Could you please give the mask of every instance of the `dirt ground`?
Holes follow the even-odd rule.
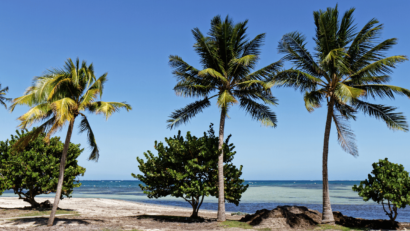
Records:
[[[60,216],[55,219],[55,226],[51,228],[47,227],[47,218],[4,219],[7,218],[24,216],[28,213],[33,213],[34,211],[21,209],[29,204],[15,198],[8,198],[4,197],[0,199],[0,230],[107,230],[206,230],[224,230],[216,220],[216,212],[210,211],[200,211],[199,216],[205,219],[201,221],[193,221],[188,218],[191,214],[191,210],[183,208],[153,205],[116,200],[100,199],[76,198],[66,199],[62,200],[59,207],[68,211],[75,211],[78,215]],[[232,216],[228,215],[226,219],[233,220],[238,220],[244,216]],[[38,199],[39,203],[47,199]]]
[[[69,213],[72,215],[59,215],[55,220],[55,225],[52,227],[47,227],[48,216],[35,218],[25,217],[39,212],[37,211],[22,209],[29,204],[17,198],[3,197],[0,200],[0,230],[62,230],[66,231],[77,230],[99,230],[108,231],[131,230],[193,230],[222,230],[233,231],[246,229],[229,227],[226,223],[222,224],[216,221],[217,212],[213,211],[200,210],[199,215],[203,220],[190,220],[191,210],[186,208],[164,206],[123,201],[118,200],[87,198],[77,198],[65,199],[61,201],[59,207],[64,210],[58,213]],[[232,216],[227,212],[227,220],[236,221],[240,220],[244,216]],[[267,229],[254,229],[245,223],[241,222],[247,230],[269,230]],[[49,211],[43,211],[37,215],[49,214]],[[42,202],[47,199],[39,198],[37,202]],[[21,219],[7,219],[7,218],[24,217]],[[325,229],[318,227],[319,231]],[[349,230],[337,228],[336,230]],[[46,198],[52,202],[53,199]],[[330,231],[334,229],[325,228]]]

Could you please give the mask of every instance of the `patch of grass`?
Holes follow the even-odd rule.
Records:
[[[23,217],[34,216],[45,216],[43,215],[49,216],[51,212],[50,210],[48,211],[36,211],[23,214],[19,215]],[[56,215],[61,214],[72,214],[78,216],[79,216],[79,213],[75,211],[63,210],[57,210],[56,213]]]
[[[225,228],[237,228],[248,229],[252,229],[254,228],[250,225],[244,222],[237,221],[231,220],[226,220],[226,221],[219,223],[219,225]]]
[[[219,225],[224,228],[233,228],[250,229],[255,229],[253,226],[248,224],[248,223],[232,220],[226,220],[228,221],[221,222]],[[265,231],[269,231],[272,229],[266,228],[261,228],[263,229],[257,229],[258,230]]]
[[[369,230],[366,228],[351,228],[338,225],[321,224],[316,228],[314,229],[317,230],[339,230],[343,231],[360,230]]]

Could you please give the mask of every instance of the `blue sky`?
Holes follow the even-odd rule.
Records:
[[[236,22],[249,19],[248,36],[253,37],[260,33],[267,33],[258,68],[262,67],[281,58],[276,49],[281,36],[289,32],[297,30],[307,35],[309,47],[312,51],[314,30],[312,11],[336,6],[337,1],[186,1],[37,1],[0,1],[0,83],[10,88],[8,96],[14,98],[22,95],[34,76],[40,75],[48,68],[61,67],[67,58],[80,58],[94,63],[95,70],[98,75],[108,72],[108,78],[103,97],[104,101],[126,101],[133,106],[133,111],[114,114],[107,122],[103,116],[88,115],[99,145],[101,157],[98,163],[87,160],[89,152],[85,134],[78,134],[78,127],[74,131],[72,143],[81,143],[85,149],[78,162],[88,170],[83,178],[87,180],[110,179],[132,180],[131,173],[139,173],[136,157],[141,157],[146,150],[153,150],[154,140],[163,141],[165,137],[173,136],[178,130],[167,130],[166,121],[171,112],[184,106],[195,99],[177,97],[172,89],[176,82],[168,63],[168,55],[178,55],[191,64],[200,68],[199,59],[193,49],[194,40],[190,30],[197,27],[206,34],[209,28],[210,21],[215,15],[230,16]],[[278,128],[264,128],[237,106],[233,108],[227,121],[225,133],[233,135],[231,141],[235,144],[237,153],[233,163],[244,166],[243,177],[248,180],[321,180],[321,163],[326,112],[324,107],[309,114],[304,107],[301,93],[290,89],[273,89],[273,93],[279,100],[279,106],[272,108],[278,115]],[[344,153],[338,144],[334,127],[331,134],[329,161],[329,180],[349,180],[364,179],[371,170],[371,164],[381,158],[388,157],[391,161],[402,164],[410,172],[410,133],[390,131],[383,122],[359,114],[357,121],[351,123],[357,139],[360,155],[356,158]],[[354,15],[359,29],[372,18],[376,18],[386,26],[380,39],[398,38],[398,43],[387,55],[410,55],[410,36],[408,12],[410,2],[403,0],[388,5],[383,1],[340,1],[339,8],[341,12],[353,7],[357,8]],[[196,117],[189,124],[178,127],[183,133],[189,131],[198,136],[202,135],[212,121],[217,127],[219,120],[219,111],[214,101],[212,106]],[[5,140],[15,131],[18,124],[17,117],[27,111],[28,107],[19,107],[12,113],[0,108],[1,125],[0,140]],[[399,65],[392,75],[392,84],[410,88],[410,61]],[[383,100],[378,102],[398,107],[410,118],[409,98],[399,97],[395,101]],[[64,140],[66,129],[57,134]]]

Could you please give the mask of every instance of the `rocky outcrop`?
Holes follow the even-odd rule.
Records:
[[[286,229],[312,229],[321,223],[321,218],[322,214],[318,211],[309,209],[303,206],[279,206],[272,210],[263,209],[256,211],[256,214],[247,215],[240,220],[253,226],[257,229],[264,228],[288,230]],[[391,222],[388,220],[369,220],[345,216],[340,212],[333,212],[336,225],[354,228],[381,229],[385,229],[410,230],[410,224],[408,223]]]
[[[348,227],[352,227],[374,229],[400,230],[410,229],[410,224],[408,223],[391,222],[390,220],[376,219],[378,220],[370,220],[364,219],[345,216],[340,212],[333,212],[335,221],[336,224]]]
[[[285,229],[309,229],[314,227],[320,223],[321,217],[321,213],[315,210],[311,210],[306,207],[300,206],[279,206],[272,210],[265,209],[256,211],[256,214],[248,215],[240,220],[243,221],[257,228]]]

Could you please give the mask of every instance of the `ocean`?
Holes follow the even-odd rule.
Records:
[[[233,212],[239,212],[253,213],[261,209],[273,209],[278,206],[287,205],[293,205],[304,206],[321,212],[322,208],[322,181],[245,181],[245,184],[249,184],[249,188],[242,196],[239,206],[228,203],[226,205],[226,211]],[[181,198],[168,197],[157,199],[149,199],[139,187],[140,181],[113,180],[87,181],[83,180],[81,186],[74,189],[72,198],[98,198],[113,199],[158,204],[171,206],[190,207],[190,205]],[[351,190],[354,184],[359,184],[359,181],[329,181],[330,197],[333,211],[340,211],[345,215],[358,218],[373,219],[388,219],[381,205],[371,201],[365,202],[357,193]],[[399,209],[398,214],[397,221],[404,222],[410,222],[410,206],[403,209]],[[200,209],[217,210],[217,198],[205,198],[204,202]],[[2,196],[17,196],[10,190],[4,192]],[[54,197],[52,194],[39,196],[40,197]]]

